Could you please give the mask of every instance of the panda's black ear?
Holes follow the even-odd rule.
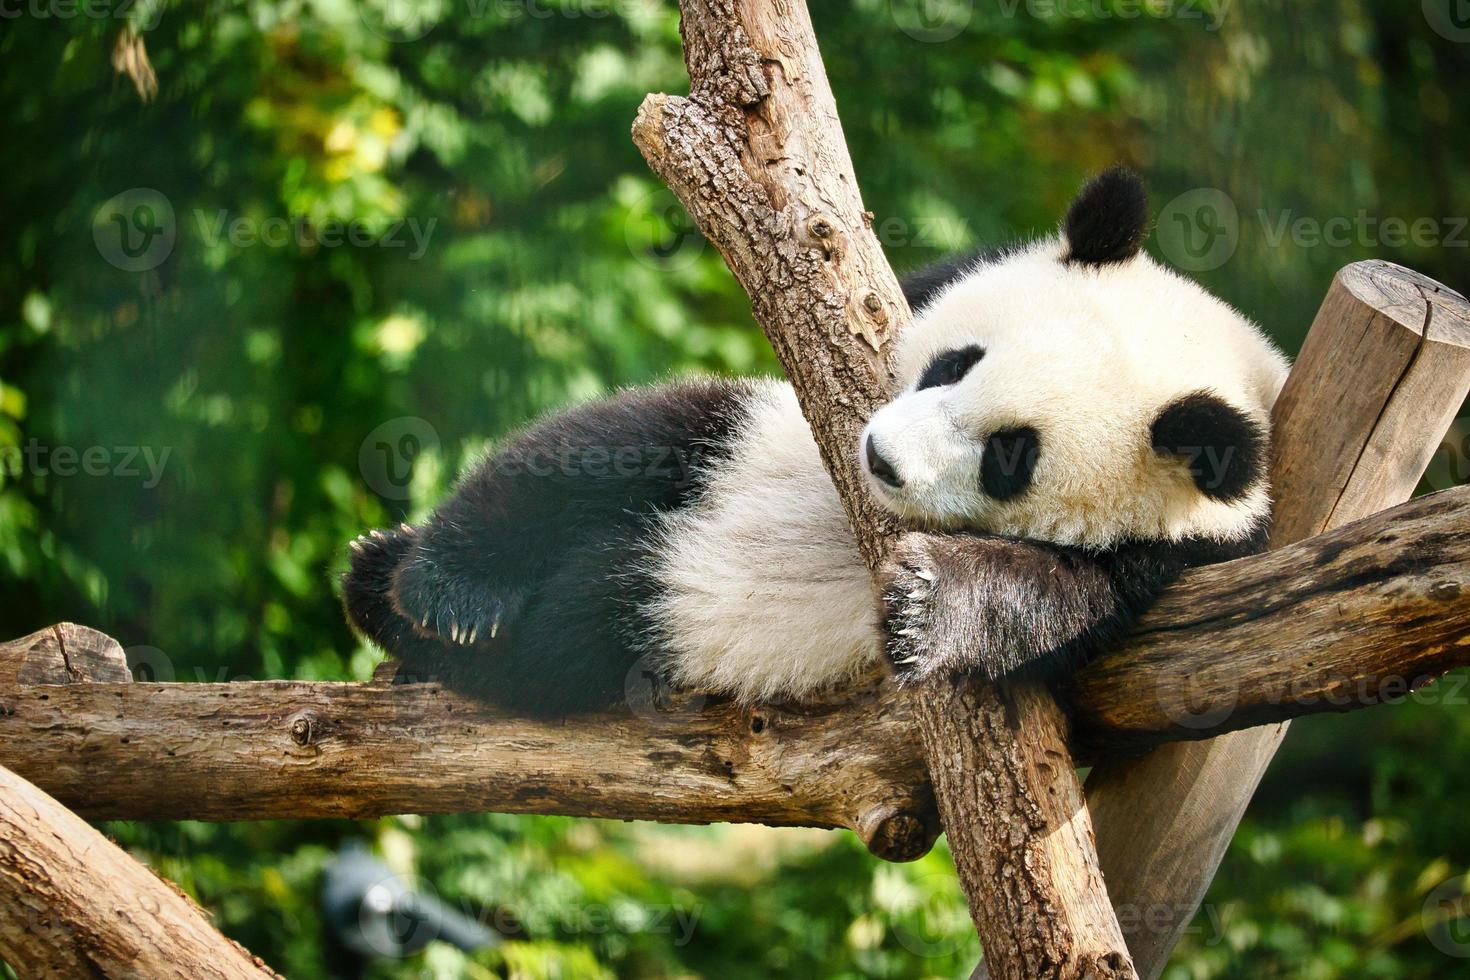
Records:
[[[1114,167],[1093,178],[1081,191],[1069,207],[1064,223],[1067,251],[1063,262],[1099,265],[1125,262],[1138,254],[1146,238],[1149,221],[1147,194],[1141,179],[1131,171],[1121,167]]]
[[[1163,408],[1152,425],[1151,435],[1154,452],[1176,458],[1185,463],[1198,489],[1210,498],[1228,502],[1239,498],[1249,491],[1263,475],[1266,462],[1267,435],[1262,425],[1212,393],[1201,391],[1180,397]]]

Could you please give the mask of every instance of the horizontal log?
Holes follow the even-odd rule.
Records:
[[[727,821],[848,828],[860,834],[874,852],[894,860],[918,857],[932,842],[938,829],[910,700],[881,677],[813,704],[744,706],[696,695],[647,699],[636,711],[551,722],[518,718],[427,684],[401,685],[275,681],[216,684],[121,682],[121,650],[95,631],[66,626],[0,646],[0,761],[88,818],[227,820],[481,811],[544,813],[688,823]],[[1402,696],[1470,658],[1470,490],[1456,487],[1276,552],[1189,572],[1169,591],[1124,646],[1079,672],[1067,691],[1076,715],[1074,742],[1081,760],[1174,739],[1196,739],[1300,715],[1357,708]]]
[[[752,707],[690,695],[671,698],[637,691],[635,711],[550,722],[517,717],[427,683],[403,685],[281,681],[218,683],[69,683],[65,665],[109,651],[117,663],[90,676],[127,676],[121,649],[104,634],[69,625],[38,633],[0,647],[0,765],[10,766],[88,818],[233,820],[454,812],[545,813],[689,823],[732,821],[848,828],[858,833],[875,853],[896,859],[920,856],[938,835],[937,821],[905,701],[879,679],[823,704]],[[7,671],[54,683],[3,685]]]
[[[1346,711],[1404,697],[1470,658],[1470,487],[1419,498],[1337,530],[1264,555],[1191,571],[1140,621],[1124,649],[1103,656],[1075,676],[1066,693],[1074,707],[1077,739],[1086,754],[1155,745],[1162,739],[1198,739],[1316,713]]]

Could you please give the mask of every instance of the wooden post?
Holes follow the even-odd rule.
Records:
[[[204,912],[174,886],[155,875],[50,796],[8,769],[0,767],[0,957],[22,976],[63,980],[84,976],[177,978],[181,980],[277,977],[260,960],[213,929]],[[97,631],[71,624],[61,624],[0,646],[0,690],[18,686],[124,682],[130,679],[124,654],[117,642]]]
[[[1409,498],[1470,389],[1470,309],[1463,297],[1418,274],[1389,263],[1374,261],[1347,266],[1334,280],[1275,407],[1273,485],[1277,502],[1270,545],[1277,548],[1360,518]],[[1115,907],[1138,926],[1126,938],[1141,978],[1159,977],[1180,935],[1196,911],[1250,799],[1287,729],[1283,723],[1237,732],[1208,742],[1168,744],[1138,761],[1103,763],[1088,777],[1087,798],[1096,823],[1101,860]]]

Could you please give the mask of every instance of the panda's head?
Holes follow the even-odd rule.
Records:
[[[904,519],[933,529],[970,529],[1090,547],[1108,547],[1126,540],[1241,539],[1257,529],[1270,510],[1266,477],[1269,412],[1285,375],[1286,361],[1251,322],[1195,284],[1155,263],[1141,248],[1149,226],[1145,192],[1135,175],[1114,169],[1092,181],[1071,205],[1059,235],[977,261],[932,295],[900,338],[894,361],[901,393],[871,417],[858,450],[880,502]]]

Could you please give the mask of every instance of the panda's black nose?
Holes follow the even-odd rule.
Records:
[[[878,451],[870,433],[865,440],[865,458],[868,469],[877,479],[894,488],[903,487],[903,482],[893,467]]]

